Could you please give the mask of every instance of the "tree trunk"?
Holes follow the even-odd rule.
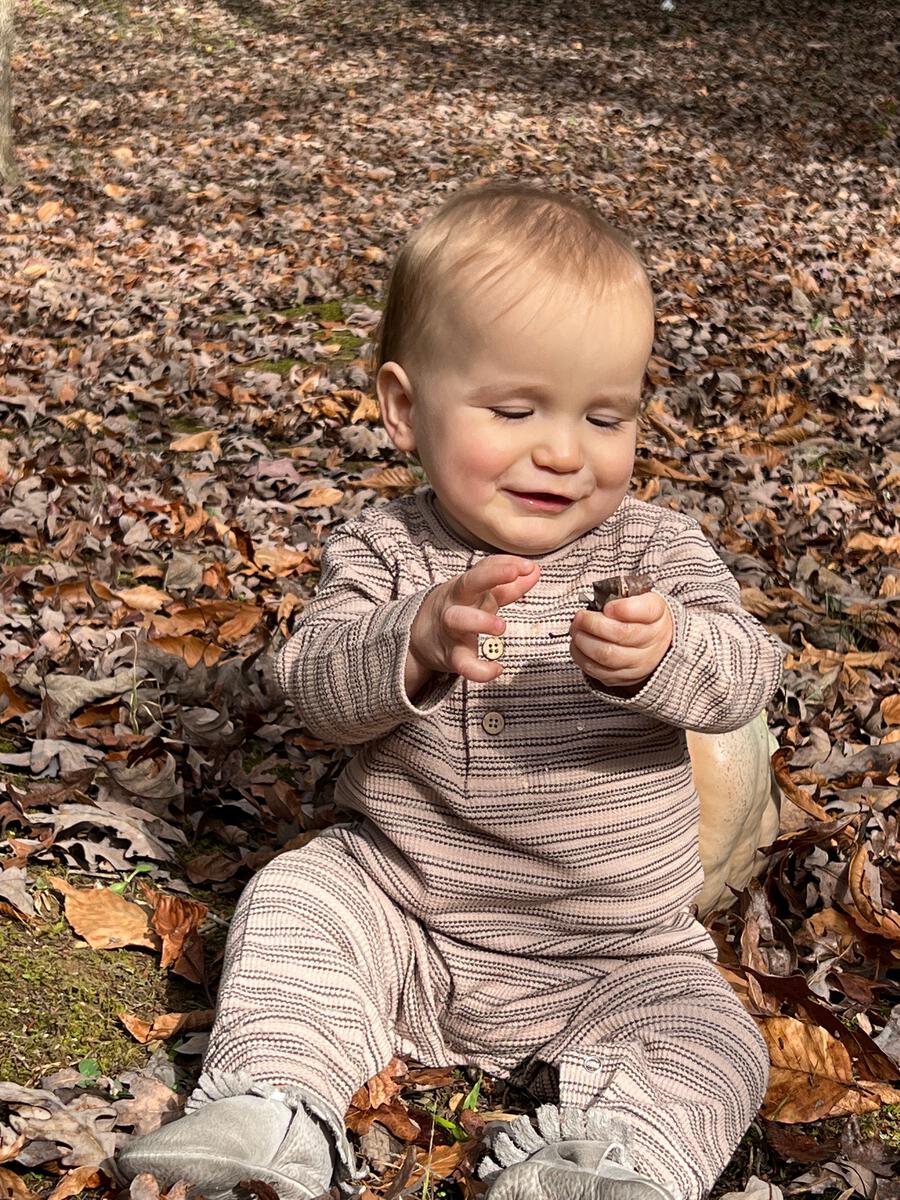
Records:
[[[14,181],[16,173],[13,151],[12,128],[12,82],[11,61],[13,38],[13,16],[14,0],[0,0],[0,182],[9,183]]]

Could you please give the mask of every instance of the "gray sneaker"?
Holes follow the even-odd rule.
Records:
[[[623,1149],[619,1144],[572,1140],[555,1143],[536,1152],[527,1160],[508,1167],[499,1173],[489,1191],[487,1200],[676,1200],[668,1189],[612,1157]]]
[[[165,1192],[180,1179],[192,1184],[191,1194],[200,1193],[209,1200],[232,1200],[234,1186],[245,1180],[260,1180],[274,1187],[281,1200],[310,1200],[330,1188],[334,1172],[334,1149],[322,1123],[298,1106],[297,1110],[280,1101],[247,1094],[213,1101],[151,1133],[134,1140],[120,1152],[111,1169],[118,1181],[125,1187],[139,1174],[151,1173]]]
[[[536,1112],[537,1129],[524,1114],[503,1127],[497,1127],[489,1132],[489,1152],[478,1167],[479,1177],[492,1183],[486,1200],[677,1200],[668,1188],[635,1170],[632,1165],[629,1128],[623,1117],[596,1108],[582,1110],[572,1106],[542,1105]]]

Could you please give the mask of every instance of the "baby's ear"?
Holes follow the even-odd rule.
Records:
[[[383,425],[391,440],[400,451],[412,452],[416,449],[415,438],[412,422],[412,411],[413,405],[412,386],[406,373],[397,362],[386,362],[380,369],[377,376],[376,387]]]

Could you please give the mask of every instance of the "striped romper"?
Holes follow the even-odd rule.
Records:
[[[433,1065],[470,1064],[528,1085],[538,1097],[584,1108],[598,1106],[628,1122],[636,1166],[687,1200],[699,1200],[716,1180],[762,1101],[768,1069],[767,1050],[753,1023],[715,967],[715,947],[690,908],[703,880],[698,850],[698,809],[684,729],[723,732],[741,727],[764,708],[781,678],[781,647],[740,604],[738,586],[693,519],[627,496],[608,520],[560,550],[538,557],[543,573],[529,594],[504,609],[505,635],[481,640],[481,654],[503,661],[503,674],[488,684],[439,675],[411,702],[402,684],[411,623],[428,589],[468,569],[486,552],[469,546],[443,522],[430,490],[364,511],[330,536],[323,551],[321,584],[275,664],[280,684],[315,737],[361,747],[338,780],[337,802],[351,817],[302,848],[278,855],[245,889],[230,932],[217,1016],[204,1068],[220,1079],[299,1087],[342,1115],[353,1092],[399,1052]],[[650,573],[674,616],[674,645],[640,691],[626,700],[581,673],[568,654],[568,627],[594,581],[621,571]]]

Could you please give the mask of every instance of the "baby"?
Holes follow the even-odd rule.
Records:
[[[419,227],[398,256],[380,329],[377,389],[385,428],[398,450],[417,453],[431,487],[348,520],[324,546],[320,587],[276,661],[278,678],[312,733],[331,742],[361,746],[337,784],[337,801],[353,818],[270,862],[246,888],[231,926],[217,1015],[201,1079],[181,1119],[130,1144],[118,1159],[120,1179],[151,1170],[165,1187],[184,1177],[213,1200],[248,1178],[270,1183],[284,1200],[303,1200],[358,1177],[342,1121],[350,1096],[397,1053],[436,1065],[468,1064],[527,1086],[542,1101],[536,1128],[523,1116],[496,1135],[480,1171],[494,1200],[697,1200],[713,1185],[761,1103],[769,1067],[765,1044],[715,965],[715,946],[690,909],[703,881],[698,849],[698,806],[684,732],[737,730],[762,710],[781,679],[780,645],[740,606],[738,586],[693,519],[629,496],[644,375],[655,327],[648,276],[631,246],[585,203],[526,185],[498,184],[462,191]],[[654,589],[586,609],[594,581],[621,574],[650,575]]]

